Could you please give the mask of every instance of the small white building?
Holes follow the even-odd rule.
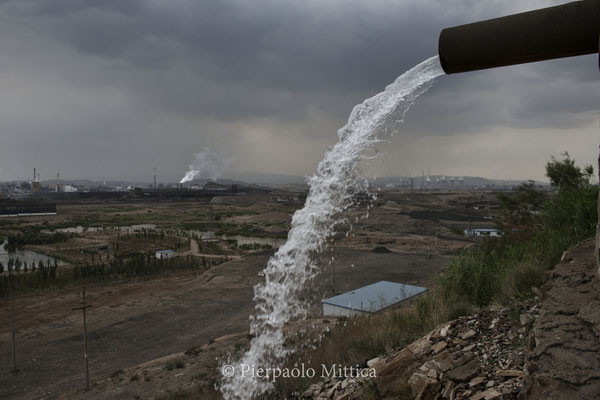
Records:
[[[325,300],[322,300],[322,312],[323,316],[351,316],[371,314],[413,298],[425,292],[426,288],[386,281],[381,281]]]
[[[498,229],[481,229],[477,228],[475,229],[468,229],[464,230],[464,234],[468,236],[483,236],[498,237],[503,235],[502,231]]]
[[[160,250],[155,252],[156,259],[164,259],[171,258],[175,256],[175,254],[173,250]]]
[[[202,241],[202,242],[211,243],[219,242],[220,238],[216,236],[214,231],[207,231],[203,232],[200,232],[200,237]]]

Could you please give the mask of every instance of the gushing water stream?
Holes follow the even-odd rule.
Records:
[[[357,179],[361,160],[366,158],[365,152],[383,139],[378,137],[381,126],[392,113],[398,112],[402,119],[415,99],[429,89],[435,78],[443,74],[437,55],[423,62],[400,76],[382,92],[354,107],[346,125],[338,131],[339,142],[327,150],[314,176],[309,179],[310,190],[304,206],[294,214],[287,241],[270,259],[265,269],[265,282],[254,287],[256,310],[250,321],[250,331],[254,335],[249,350],[238,360],[231,365],[222,378],[221,392],[226,400],[243,400],[256,398],[271,388],[270,380],[255,378],[243,368],[276,368],[281,366],[288,352],[284,347],[283,327],[289,320],[306,315],[307,308],[300,296],[306,286],[316,275],[318,270],[312,259],[313,255],[322,250],[328,238],[332,235],[336,216],[352,204],[352,194],[361,187]]]

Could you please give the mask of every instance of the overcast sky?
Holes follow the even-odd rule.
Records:
[[[337,139],[336,130],[344,124],[353,106],[380,91],[404,71],[436,53],[439,31],[450,26],[558,4],[566,1],[518,0],[325,0],[286,1],[280,0],[0,0],[0,180],[31,179],[33,167],[40,169],[42,179],[54,179],[58,170],[65,179],[86,178],[140,180],[152,181],[153,167],[159,170],[159,181],[179,181],[196,152],[208,146],[228,160],[228,170],[304,175],[313,173],[326,148]],[[422,168],[436,174],[544,180],[544,161],[566,149],[580,163],[595,163],[600,141],[600,86],[597,55],[441,77],[433,88],[415,104],[370,172],[381,175],[419,175]]]

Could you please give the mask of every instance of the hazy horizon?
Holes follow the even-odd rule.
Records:
[[[226,173],[216,179],[210,178],[201,178],[195,179],[190,182],[219,181],[239,181],[251,184],[300,184],[305,183],[308,176],[293,175],[287,174],[272,174],[253,171],[249,171],[242,173],[238,172]],[[134,179],[107,177],[87,177],[65,178],[61,176],[59,181],[66,182],[88,181],[95,183],[109,182],[115,184],[122,181],[126,184],[137,183],[135,184],[153,185],[153,177],[138,179]],[[492,181],[519,182],[532,180],[538,183],[545,184],[549,184],[549,179],[542,180],[506,178],[492,178],[484,176],[455,175],[449,174],[433,174],[432,172],[431,177],[439,177],[456,178],[461,177],[469,179],[482,179]],[[367,177],[368,180],[372,181],[377,179],[381,180],[402,178],[403,179],[414,178],[416,183],[420,183],[421,175],[390,175],[386,176]],[[171,180],[165,179],[160,179],[157,175],[157,184],[175,184],[179,183],[180,178],[176,178]],[[31,182],[33,178],[25,178],[2,181],[0,179],[0,183],[17,182]],[[55,183],[56,177],[45,179],[42,175],[40,182],[48,182]]]

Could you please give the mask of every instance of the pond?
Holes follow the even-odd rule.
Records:
[[[285,243],[287,239],[279,238],[259,237],[239,235],[228,235],[216,236],[213,231],[202,231],[192,230],[191,233],[198,235],[204,240],[225,240],[223,241],[232,240],[237,240],[237,246],[258,244],[262,246],[269,245],[275,249],[279,247]]]
[[[6,272],[7,265],[9,260],[12,259],[16,260],[18,258],[22,261],[27,263],[31,265],[32,261],[36,263],[36,267],[40,260],[45,263],[49,260],[53,265],[56,259],[57,266],[67,265],[64,261],[50,257],[40,253],[34,251],[28,250],[18,250],[14,252],[7,252],[4,248],[6,241],[0,245],[0,261],[4,266]]]
[[[185,230],[171,229],[165,231],[181,235],[186,235],[190,233],[200,236],[204,240],[208,241],[229,240],[237,240],[237,246],[257,244],[263,246],[268,245],[275,249],[286,243],[286,239],[280,238],[259,237],[239,235],[227,235],[217,236],[214,231]],[[56,232],[75,233],[109,231],[134,232],[139,231],[160,229],[159,225],[151,224],[137,224],[139,225],[108,227],[87,227],[79,226],[63,228],[52,231],[42,231],[48,233]]]
[[[146,230],[153,230],[157,229],[157,225],[153,224],[139,224],[135,225],[128,226],[106,227],[87,227],[79,226],[63,228],[57,229],[53,231],[47,230],[41,232],[48,233],[56,232],[69,233],[97,232],[102,231],[113,231],[132,232]]]
[[[223,235],[220,239],[227,240],[237,240],[238,246],[245,245],[259,244],[260,245],[269,245],[273,248],[276,249],[285,243],[286,239],[277,238],[273,238],[257,237],[237,235],[231,236]]]

